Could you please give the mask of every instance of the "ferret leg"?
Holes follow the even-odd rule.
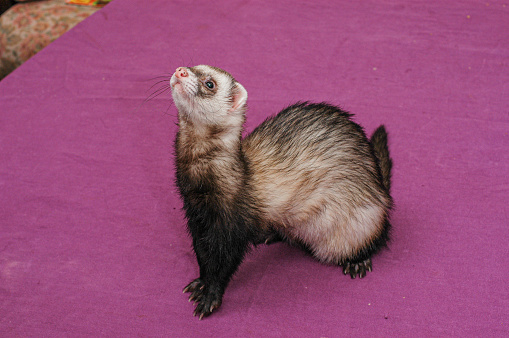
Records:
[[[194,301],[194,302],[198,301],[202,298],[202,294],[204,287],[204,283],[201,278],[196,278],[187,285],[183,290],[184,293],[192,293],[189,297],[189,301]],[[193,234],[193,247],[196,254],[197,259],[200,270],[200,276],[204,276],[205,274],[203,267],[204,267],[201,257],[205,256],[201,251],[198,245],[197,240],[198,235]],[[200,254],[197,253],[200,252]]]
[[[380,235],[374,239],[370,245],[363,249],[350,259],[345,259],[339,263],[343,267],[343,272],[345,275],[350,274],[351,278],[355,278],[358,274],[360,278],[364,278],[368,270],[370,273],[372,270],[372,266],[371,257],[378,252],[381,248],[386,247],[389,239],[389,233],[391,226],[387,218],[385,218],[382,231]]]
[[[208,316],[215,310],[221,306],[223,294],[228,283],[240,264],[248,247],[248,242],[240,236],[236,236],[226,229],[226,227],[212,227],[212,230],[193,240],[194,251],[195,251],[200,269],[200,277],[194,280],[185,287],[183,291],[191,293],[189,300],[196,303],[194,314],[202,318]],[[220,229],[224,229],[224,234]]]

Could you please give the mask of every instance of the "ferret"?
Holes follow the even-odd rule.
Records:
[[[387,133],[384,126],[380,126],[368,140],[362,127],[351,120],[352,115],[335,106],[325,103],[300,102],[286,108],[273,117],[267,119],[246,137],[242,139],[247,97],[247,90],[227,72],[212,66],[200,65],[193,67],[178,67],[170,80],[173,100],[178,111],[178,130],[175,144],[176,166],[176,183],[183,201],[183,206],[199,268],[199,277],[190,282],[183,290],[196,305],[194,315],[202,319],[220,307],[225,289],[251,245],[283,241],[300,247],[320,261],[341,266],[344,274],[362,278],[372,269],[371,256],[387,245],[390,230],[389,215],[393,203],[390,193],[392,159],[389,155]]]

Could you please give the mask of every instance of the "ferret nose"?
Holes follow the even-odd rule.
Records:
[[[189,76],[188,75],[188,73],[185,67],[180,67],[176,69],[175,74],[177,78],[181,78]]]

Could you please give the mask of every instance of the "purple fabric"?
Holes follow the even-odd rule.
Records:
[[[508,201],[509,189],[509,5],[502,1],[328,1],[198,2],[116,0],[77,26],[0,82],[0,336],[316,336],[509,336],[509,298]],[[396,203],[391,246],[373,259],[374,271],[362,280],[346,278],[337,267],[322,265],[295,248],[280,244],[253,249],[226,290],[222,309],[202,322],[192,317],[193,306],[180,290],[199,273],[174,184],[173,142],[176,131],[176,114],[169,92],[143,103],[155,89],[156,76],[172,73],[176,67],[204,63],[228,69],[249,92],[248,132],[269,115],[298,100],[329,101],[353,112],[369,134],[381,123],[387,126],[394,163],[393,194]]]

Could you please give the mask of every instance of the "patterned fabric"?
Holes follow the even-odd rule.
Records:
[[[0,80],[25,61],[84,19],[99,9],[98,7],[86,6],[78,6],[66,4],[64,0],[53,0],[49,1],[40,1],[24,3],[15,5],[5,12],[0,18]]]

